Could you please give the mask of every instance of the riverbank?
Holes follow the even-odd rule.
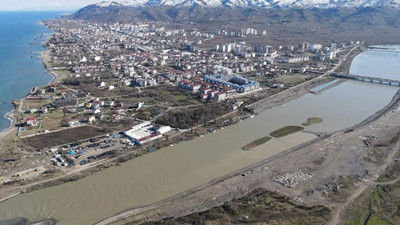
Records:
[[[389,104],[362,122],[346,129],[329,134],[298,146],[248,167],[212,181],[206,185],[198,187],[175,196],[153,204],[125,211],[98,222],[97,225],[139,223],[147,221],[158,221],[165,218],[177,218],[206,210],[244,196],[258,188],[262,188],[274,192],[292,199],[294,204],[305,206],[326,205],[334,211],[344,203],[342,199],[349,198],[359,185],[368,185],[368,181],[373,181],[381,174],[381,161],[389,162],[393,161],[393,151],[398,149],[392,147],[392,141],[400,130],[395,124],[400,114],[398,110],[400,97],[398,92]],[[289,171],[306,171],[313,174],[313,178],[309,181],[292,188],[285,187],[273,181],[278,174],[286,173]],[[344,177],[351,176],[359,176],[360,183],[351,188],[344,188],[339,191],[329,188],[332,184],[332,179],[336,180],[339,175]],[[386,146],[384,151],[385,157],[376,162],[367,163],[363,159],[367,150],[371,151],[371,147],[376,151],[382,147]],[[372,137],[379,139],[375,146],[366,146],[361,137]],[[366,169],[369,173],[365,174]]]
[[[96,163],[87,167],[80,168],[76,170],[70,171],[60,177],[54,177],[49,180],[45,180],[34,182],[33,183],[10,189],[2,191],[0,191],[0,199],[7,199],[7,195],[14,195],[17,193],[28,193],[37,190],[62,184],[68,182],[75,181],[88,176],[92,175],[105,169],[114,166],[126,161],[137,157],[135,153],[129,152],[116,158],[112,158],[107,160]],[[304,86],[299,85],[299,89],[303,90],[300,93],[296,88],[292,88],[290,92],[285,92],[286,94],[282,95],[276,96],[277,101],[283,104],[286,100],[287,94],[290,94],[292,97],[296,95],[293,93],[299,93],[303,94],[297,96],[300,97],[314,87],[328,81],[324,79],[319,79],[315,82],[311,82]],[[191,130],[189,129],[180,135],[183,136],[188,136],[180,140],[179,142],[192,141],[194,139],[202,138],[193,134],[190,136]],[[241,119],[229,125],[233,125],[240,122],[245,118],[250,119],[250,115],[245,117],[241,116]],[[225,116],[221,116],[223,117],[217,118],[217,120],[226,120]],[[276,102],[272,102],[270,108],[276,106]],[[164,148],[168,146],[169,145],[164,145]],[[173,142],[177,144],[178,142]],[[163,149],[158,150],[162,151]]]
[[[49,181],[41,181],[26,185],[15,189],[11,194],[20,193],[24,193],[36,190],[61,184],[67,182],[76,180],[93,174],[105,168],[116,165],[120,160],[122,158],[127,158],[127,160],[132,159],[129,153],[118,158],[114,158],[109,160],[103,161],[101,163],[93,165],[89,168],[85,168],[73,171],[60,177],[53,178]],[[270,99],[274,99],[274,101],[264,102],[263,106],[264,110],[271,108],[284,103],[308,93],[310,89],[325,82],[330,79],[319,78],[315,79],[296,86],[285,91],[279,93],[269,98]],[[6,195],[1,195],[1,199],[7,197],[7,193]],[[7,191],[8,195],[11,193]]]

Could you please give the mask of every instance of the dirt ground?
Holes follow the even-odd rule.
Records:
[[[298,225],[318,225],[326,223],[330,219],[331,213],[329,209],[323,206],[307,207],[303,207],[293,203],[291,200],[274,193],[269,192],[262,189],[256,189],[248,195],[238,199],[229,202],[225,202],[222,206],[214,207],[204,212],[191,214],[185,217],[173,219],[171,218],[156,222],[148,222],[143,224],[150,225],[155,225],[164,224],[168,225],[191,224],[261,224],[265,223],[273,225],[295,224]]]
[[[101,135],[106,134],[103,129],[98,128],[90,126],[82,126],[73,128],[46,134],[42,134],[31,137],[25,138],[22,139],[22,142],[27,148],[42,149],[54,146],[56,146],[73,142],[80,140],[82,140]]]

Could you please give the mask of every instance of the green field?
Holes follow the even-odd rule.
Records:
[[[243,147],[242,146],[242,150],[247,151],[252,149],[256,147],[264,144],[272,139],[272,138],[268,136],[264,136],[266,137],[263,137],[252,142]]]
[[[400,183],[396,182],[398,183],[387,185],[378,185],[374,187],[369,188],[365,191],[352,203],[347,207],[344,217],[344,224],[349,225],[382,225],[399,224],[400,218],[399,212],[398,210],[400,206]]]
[[[369,219],[367,225],[390,225],[393,223],[388,222],[375,214],[372,214]]]
[[[309,126],[313,124],[320,123],[324,122],[323,121],[323,119],[319,117],[310,117],[312,118],[308,118],[307,120],[308,121],[301,124],[304,126]]]
[[[270,133],[271,136],[277,138],[283,137],[300,131],[304,130],[304,128],[300,126],[286,126]]]

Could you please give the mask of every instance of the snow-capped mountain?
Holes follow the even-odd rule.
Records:
[[[205,7],[228,7],[232,8],[243,7],[253,7],[272,8],[276,7],[285,8],[332,8],[355,7],[400,7],[400,0],[127,0],[125,1],[105,1],[94,5],[99,7],[122,6],[130,7],[161,6],[188,6],[197,5]]]

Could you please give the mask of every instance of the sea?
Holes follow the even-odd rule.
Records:
[[[41,21],[59,17],[67,12],[0,12],[0,133],[10,126],[11,122],[5,115],[15,109],[11,102],[15,99],[22,98],[29,94],[33,87],[45,85],[51,81],[52,77],[46,70],[41,61],[41,52],[45,51],[43,44],[53,32],[39,22]]]

